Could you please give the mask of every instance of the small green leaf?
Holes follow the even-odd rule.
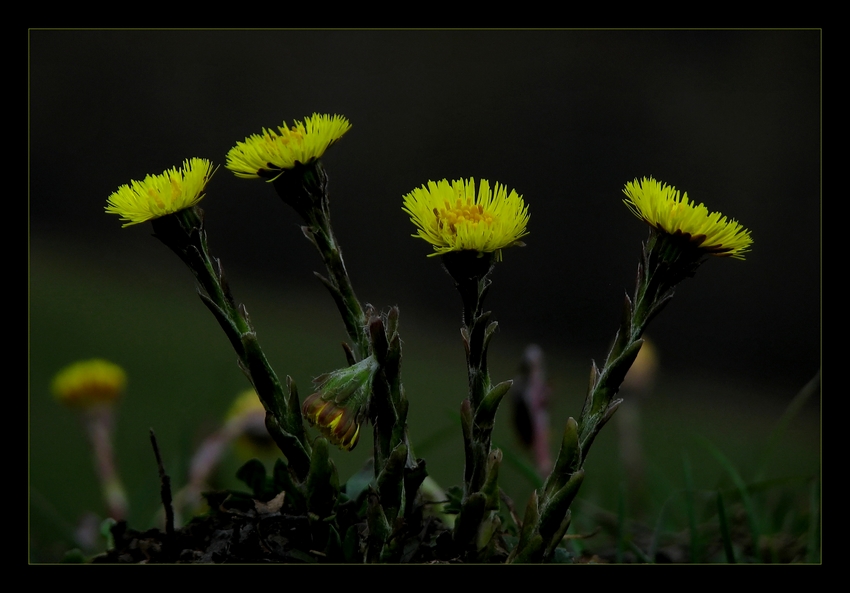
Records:
[[[236,477],[250,488],[255,498],[262,499],[266,489],[266,469],[262,462],[255,458],[248,461],[237,471]]]

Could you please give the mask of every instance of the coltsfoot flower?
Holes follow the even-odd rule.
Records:
[[[80,409],[87,409],[95,406],[112,404],[122,395],[126,387],[127,379],[126,372],[119,366],[104,359],[93,359],[76,362],[62,369],[55,377],[52,383],[52,391],[57,400],[70,407]]]
[[[434,252],[428,257],[456,251],[472,251],[480,253],[494,253],[496,260],[501,259],[501,250],[507,247],[524,244],[519,240],[529,233],[526,229],[529,219],[528,208],[523,199],[515,190],[508,191],[506,187],[497,183],[491,188],[488,181],[480,180],[477,196],[474,179],[430,182],[404,196],[403,210],[409,214],[418,231],[412,236],[422,238],[433,246]]]
[[[315,113],[302,122],[296,120],[291,128],[284,121],[277,131],[263,128],[262,134],[254,134],[246,138],[244,142],[238,142],[228,153],[226,159],[226,168],[232,170],[237,177],[248,178],[261,178],[273,180],[286,170],[294,168],[297,163],[307,164],[321,157],[330,146],[338,141],[352,126],[344,116]]]
[[[627,197],[624,202],[635,215],[659,231],[674,236],[682,236],[704,253],[717,256],[726,256],[744,260],[744,254],[750,251],[752,243],[751,233],[738,222],[725,216],[718,212],[709,213],[708,209],[702,204],[697,205],[689,199],[686,192],[682,195],[673,187],[650,178],[644,177],[641,181],[635,180],[626,184],[624,192]]]
[[[318,429],[328,440],[341,449],[348,451],[352,450],[358,443],[362,424],[362,420],[358,420],[356,411],[344,405],[338,405],[333,402],[321,399],[321,394],[317,392],[308,397],[303,404],[303,412],[308,421]]]
[[[123,185],[107,199],[106,212],[119,215],[122,221],[126,221],[124,227],[169,215],[194,206],[203,198],[206,185],[215,171],[209,160],[198,158],[192,158],[184,161],[182,168],[171,168],[158,175],[147,175],[143,181],[132,180],[128,185]]]
[[[378,364],[374,356],[370,356],[352,366],[319,376],[313,381],[317,391],[305,399],[301,410],[309,422],[318,429],[332,443],[344,450],[351,451],[358,442],[362,425],[366,418],[369,398],[373,378],[378,369]]]

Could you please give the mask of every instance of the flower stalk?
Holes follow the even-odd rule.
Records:
[[[173,251],[191,270],[199,285],[198,295],[219,323],[237,354],[240,367],[249,379],[266,410],[266,426],[272,438],[287,458],[298,479],[304,479],[309,471],[310,449],[304,432],[297,392],[293,381],[288,376],[286,391],[269,363],[261,347],[244,304],[237,305],[232,295],[220,261],[209,254],[203,212],[197,205],[175,213],[152,220],[155,236]]]
[[[623,402],[616,395],[644,342],[642,337],[648,325],[672,300],[675,287],[683,280],[692,276],[709,255],[726,256],[743,259],[752,242],[749,231],[718,213],[709,213],[703,205],[696,206],[670,186],[645,178],[642,182],[628,183],[625,188],[626,204],[635,215],[650,224],[649,237],[643,245],[633,297],[626,295],[619,328],[601,370],[592,362],[588,391],[579,420],[568,419],[555,468],[529,503],[522,538],[510,557],[515,562],[548,560],[569,526],[569,506],[583,480],[585,459],[595,438]]]
[[[474,179],[430,182],[404,196],[403,210],[408,213],[417,229],[415,236],[433,245],[434,255],[440,255],[445,269],[453,279],[462,301],[463,311],[461,332],[466,354],[468,385],[468,395],[460,407],[465,459],[463,496],[454,534],[454,542],[465,558],[479,561],[492,548],[499,521],[497,514],[499,507],[498,473],[502,458],[501,451],[491,449],[491,436],[499,404],[511,387],[512,380],[492,386],[487,363],[487,349],[499,324],[490,321],[491,313],[482,307],[491,283],[489,277],[504,248],[523,245],[521,238],[527,235],[528,209],[520,195],[497,182],[492,189],[488,181],[480,180],[477,194]]]
[[[371,354],[370,338],[366,329],[368,320],[355,293],[343,259],[341,248],[333,232],[331,224],[328,191],[328,177],[320,158],[306,164],[297,163],[291,168],[278,175],[272,182],[279,196],[299,214],[306,224],[302,229],[303,234],[316,248],[327,271],[327,276],[315,273],[317,277],[329,291],[342,317],[346,331],[353,344],[353,363],[362,360]]]
[[[109,517],[117,522],[126,519],[129,503],[126,491],[117,469],[113,444],[116,404],[126,388],[127,376],[123,368],[109,361],[101,359],[81,360],[64,368],[53,378],[52,389],[55,399],[78,414],[93,451],[96,472]]]

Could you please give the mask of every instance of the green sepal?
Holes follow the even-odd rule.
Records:
[[[350,397],[355,397],[358,404],[364,405],[368,396],[373,379],[379,368],[379,364],[374,355],[370,355],[354,365],[317,376],[313,381],[315,389],[321,393],[321,399],[339,404],[346,402]]]

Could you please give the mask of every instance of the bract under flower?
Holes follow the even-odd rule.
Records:
[[[275,131],[263,128],[262,134],[254,134],[246,138],[244,142],[238,142],[227,154],[226,165],[237,177],[248,178],[264,178],[272,180],[280,175],[285,170],[294,168],[297,163],[306,164],[321,157],[330,146],[336,142],[352,127],[344,116],[315,113],[303,121],[295,121],[293,126],[287,126],[286,122]]]
[[[528,207],[514,189],[508,192],[505,186],[495,183],[492,192],[488,181],[480,180],[477,196],[474,179],[430,182],[404,196],[403,210],[409,214],[418,231],[412,236],[421,238],[433,245],[435,253],[428,255],[433,256],[455,251],[475,251],[481,253],[496,253],[496,259],[500,259],[501,249],[516,245],[522,245],[521,238],[529,233],[526,229],[529,219]]]
[[[147,175],[143,181],[132,180],[128,185],[123,185],[109,196],[105,210],[108,213],[118,214],[125,223],[125,227],[168,215],[192,207],[202,199],[207,182],[215,172],[209,160],[198,158],[192,158],[184,161],[182,168],[171,168],[158,175]]]
[[[332,443],[344,450],[352,450],[359,440],[361,425],[365,421],[372,381],[379,366],[374,356],[370,356],[353,365],[319,376],[313,381],[317,391],[304,400],[302,411],[305,418],[323,434]]]
[[[702,204],[697,205],[689,200],[686,192],[682,195],[673,187],[662,183],[651,177],[627,183],[623,191],[627,197],[624,202],[635,215],[656,229],[670,235],[686,236],[691,243],[707,254],[745,259],[744,254],[750,251],[753,240],[749,231],[736,221],[716,212],[709,213],[708,209]]]

